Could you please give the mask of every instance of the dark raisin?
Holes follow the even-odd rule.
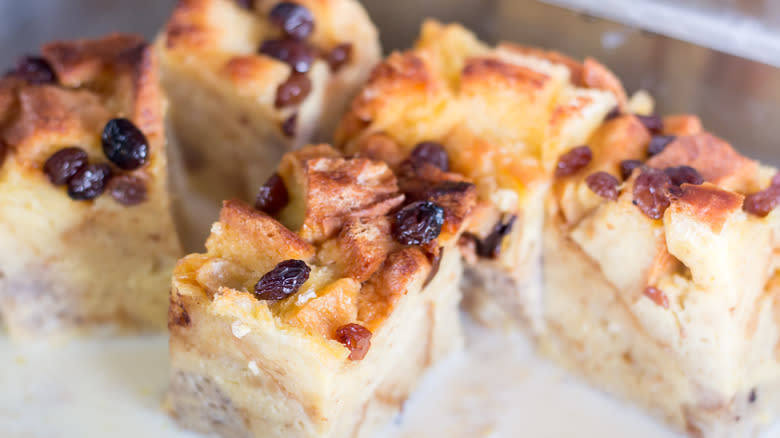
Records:
[[[748,213],[760,217],[765,217],[780,204],[780,186],[776,185],[773,185],[766,189],[755,193],[746,195],[743,204],[743,210]]]
[[[24,80],[30,84],[52,84],[57,82],[57,76],[50,64],[44,58],[32,56],[26,56],[17,60],[17,66],[6,75],[19,78]]]
[[[149,155],[149,147],[147,139],[143,133],[134,123],[127,119],[121,118],[110,120],[105,126],[102,136],[102,142],[103,150],[108,159],[118,167],[125,170],[133,170],[142,166],[148,161]]]
[[[275,105],[278,108],[300,104],[310,93],[312,85],[310,80],[306,75],[298,73],[294,73],[289,76],[287,80],[280,85],[277,89]]]
[[[589,175],[586,179],[587,186],[596,194],[604,198],[612,200],[617,200],[619,192],[618,190],[619,180],[607,172],[600,171]]]
[[[284,39],[282,40],[270,40],[264,41],[260,49],[260,53],[272,57],[288,64],[292,67],[295,72],[301,73],[305,73],[309,71],[315,58],[315,52],[313,48],[304,42],[290,39]]]
[[[350,351],[349,359],[354,361],[361,360],[365,357],[370,348],[371,344],[372,333],[366,328],[358,324],[350,323],[338,328],[335,333],[335,340],[346,346]]]
[[[332,72],[336,72],[338,71],[351,60],[353,47],[351,43],[344,43],[338,45],[328,52],[325,58],[329,65]]]
[[[412,151],[409,158],[412,164],[416,167],[422,167],[423,164],[431,164],[446,172],[449,171],[449,158],[448,153],[444,147],[439,143],[435,142],[423,142],[416,145]]]
[[[647,151],[649,156],[653,156],[658,154],[662,152],[668,145],[676,139],[676,136],[661,135],[657,135],[652,137],[648,145]]]
[[[622,160],[619,164],[621,176],[623,180],[627,180],[632,174],[634,169],[638,168],[642,166],[642,160]]]
[[[647,116],[643,115],[635,115],[639,120],[651,133],[656,134],[660,134],[663,130],[663,121],[661,117],[656,115],[651,115]]]
[[[249,10],[252,10],[254,6],[253,4],[253,0],[234,0],[239,7]]]
[[[70,147],[61,149],[48,158],[44,164],[43,170],[53,184],[58,185],[65,185],[83,168],[88,164],[88,156],[85,150],[78,147]]]
[[[405,245],[424,245],[437,238],[441,232],[442,227],[444,220],[444,211],[441,207],[430,201],[422,201],[413,203],[403,208],[396,213],[392,229],[394,238],[399,242]]]
[[[652,219],[660,219],[670,204],[666,191],[672,182],[669,177],[664,171],[654,168],[644,167],[634,183],[633,191],[634,203],[644,214]]]
[[[71,178],[68,183],[68,195],[75,200],[90,200],[95,198],[102,194],[112,174],[111,168],[107,163],[86,165]]]
[[[278,264],[261,278],[255,286],[254,295],[258,300],[263,300],[276,301],[284,299],[296,293],[301,286],[308,280],[311,269],[304,261],[298,260],[286,260]]]
[[[606,122],[621,116],[622,114],[620,107],[616,105],[605,117],[604,120]]]
[[[584,168],[592,161],[592,154],[591,149],[587,146],[580,146],[572,149],[560,156],[559,160],[556,167],[555,172],[555,177],[564,177],[572,175]]]
[[[756,402],[757,398],[757,392],[755,388],[752,388],[749,394],[748,401],[751,404]]]
[[[296,113],[289,116],[282,124],[281,128],[284,135],[289,138],[294,138],[296,133],[297,123],[297,113]]]
[[[477,244],[476,249],[477,253],[480,257],[494,259],[499,258],[504,237],[510,233],[517,219],[517,215],[513,215],[505,220],[503,219],[496,223],[492,231],[483,239],[476,239]]]
[[[123,175],[111,179],[108,184],[107,190],[114,200],[120,204],[126,206],[132,206],[140,204],[147,200],[147,189],[143,179],[130,175]]]
[[[6,156],[8,152],[8,147],[6,143],[1,139],[0,140],[0,167],[2,166],[5,160]]]
[[[303,6],[292,2],[282,2],[275,5],[271,10],[269,14],[270,22],[274,25],[282,29],[285,35],[291,38],[299,40],[303,40],[309,37],[313,31],[315,22],[314,17],[310,10]]]
[[[671,184],[678,187],[686,183],[688,184],[699,185],[703,183],[704,179],[700,173],[696,169],[689,166],[679,166],[675,167],[669,167],[663,170],[670,178]]]
[[[260,189],[256,197],[255,208],[270,215],[276,214],[284,208],[289,203],[289,196],[283,179],[275,172]]]
[[[661,307],[665,309],[669,309],[669,302],[668,298],[664,292],[657,288],[652,286],[647,286],[644,291],[644,295],[651,299],[654,303]]]

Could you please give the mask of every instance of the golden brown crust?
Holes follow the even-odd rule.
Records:
[[[686,136],[699,134],[703,132],[703,126],[699,117],[691,114],[677,114],[675,115],[668,115],[663,117],[663,132],[665,135]]]
[[[684,209],[691,215],[703,223],[709,225],[713,232],[719,233],[727,219],[735,212],[740,211],[744,198],[742,195],[721,189],[711,184],[706,184],[699,186],[687,184],[682,184],[682,194],[678,197],[673,199],[671,208],[676,209]]]
[[[547,50],[535,47],[521,45],[512,43],[503,42],[499,44],[499,48],[526,55],[530,55],[539,58],[544,59],[552,63],[564,65],[569,71],[572,82],[576,85],[585,85],[582,80],[584,65],[569,56],[553,50]]]
[[[582,82],[586,87],[591,88],[604,90],[612,92],[618,98],[618,104],[621,109],[626,109],[628,98],[621,82],[614,73],[593,58],[587,57],[583,63],[582,76]]]
[[[741,155],[726,142],[709,133],[703,133],[689,136],[681,136],[671,143],[659,154],[649,159],[647,163],[650,167],[662,168],[687,165],[697,169],[706,180],[716,185],[721,185],[728,180],[733,179],[738,181],[748,177],[752,178],[757,163]]]
[[[471,58],[466,60],[465,66],[462,72],[461,80],[465,83],[478,83],[483,86],[487,86],[499,88],[517,88],[523,90],[542,89],[551,78],[547,75],[526,67],[508,63],[496,58]],[[518,82],[522,84],[518,86]]]
[[[38,168],[51,152],[50,148],[77,144],[84,139],[99,135],[109,118],[124,117],[131,119],[148,137],[153,154],[163,149],[163,97],[159,91],[156,69],[156,59],[151,49],[140,36],[114,34],[101,39],[54,42],[43,46],[42,54],[56,72],[60,85],[31,85],[13,76],[0,79],[0,136],[18,156],[21,165],[31,168]]]
[[[358,299],[358,319],[367,323],[367,327],[373,331],[390,315],[399,299],[411,288],[411,284],[422,282],[430,269],[430,263],[421,250],[415,247],[407,247],[390,254],[382,267],[369,281],[365,283]]]

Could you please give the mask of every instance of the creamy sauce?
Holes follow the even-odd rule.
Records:
[[[403,413],[381,434],[380,438],[444,437],[452,438],[543,437],[592,437],[673,438],[678,436],[633,408],[609,398],[566,376],[564,372],[534,356],[526,340],[500,336],[470,325],[467,329],[470,347],[442,363],[429,374],[414,397],[406,403]],[[180,430],[161,409],[162,398],[167,382],[168,364],[167,337],[160,336],[111,340],[83,340],[54,345],[33,344],[15,345],[0,337],[0,438],[106,438],[193,438],[199,435]],[[780,427],[776,427],[765,436],[780,436]]]

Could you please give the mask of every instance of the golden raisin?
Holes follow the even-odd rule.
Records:
[[[596,194],[604,198],[612,200],[617,200],[619,192],[618,189],[619,181],[613,176],[606,172],[601,171],[589,175],[586,179],[587,186]]]
[[[350,351],[349,359],[355,361],[364,359],[370,348],[372,335],[371,331],[361,325],[354,323],[350,323],[338,328],[335,333],[335,340],[346,346]]]
[[[586,167],[592,161],[592,154],[591,150],[588,146],[584,145],[572,149],[560,156],[555,171],[555,177],[566,177],[574,174]]]

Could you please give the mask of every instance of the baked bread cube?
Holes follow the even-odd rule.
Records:
[[[464,289],[466,305],[478,319],[492,326],[529,329],[533,333],[542,332],[544,325],[540,267],[545,200],[549,192],[555,161],[560,152],[584,143],[608,113],[619,104],[625,106],[625,93],[608,80],[615,77],[592,59],[581,65],[567,58],[504,43],[495,48],[488,47],[460,26],[427,21],[423,26],[421,35],[414,50],[393,54],[377,67],[346,115],[337,131],[336,142],[345,152],[384,160],[394,166],[400,166],[409,155],[430,155],[433,148],[444,156],[440,165],[473,180],[479,192],[479,207],[461,246],[467,260]]]
[[[276,172],[263,187],[254,207],[238,200],[226,201],[206,243],[206,253],[189,255],[179,262],[174,272],[169,316],[171,367],[169,405],[173,416],[185,427],[226,437],[368,437],[398,411],[424,371],[462,343],[458,305],[462,264],[457,242],[476,202],[476,188],[456,175],[443,172],[419,171],[416,178],[429,181],[426,199],[407,198],[399,190],[397,178],[386,164],[364,158],[346,158],[325,144],[286,154]]]
[[[0,79],[0,318],[13,337],[57,336],[72,332],[162,330],[165,326],[170,273],[181,252],[169,209],[164,124],[166,103],[158,86],[157,61],[151,47],[138,36],[112,35],[101,39],[50,43],[42,47],[42,57],[29,56],[19,60],[18,66]]]
[[[638,118],[633,115],[624,115],[605,121],[587,143],[592,159],[580,162],[572,172],[555,179],[544,237],[544,269],[547,331],[540,350],[597,387],[634,402],[693,437],[752,437],[777,416],[780,405],[780,364],[777,359],[780,342],[778,270],[780,212],[773,210],[780,201],[780,180],[773,169],[741,156],[726,142],[703,130],[696,116]]]
[[[249,201],[273,171],[283,153],[306,144],[313,139],[325,141],[329,139],[336,123],[358,85],[364,81],[381,54],[376,30],[358,0],[298,0],[294,2],[237,0],[180,0],[156,44],[161,56],[163,85],[171,101],[171,125],[188,178],[188,189],[208,199],[213,205],[213,215],[198,213],[207,221],[198,238],[198,243],[202,244],[223,200],[235,198]]]

